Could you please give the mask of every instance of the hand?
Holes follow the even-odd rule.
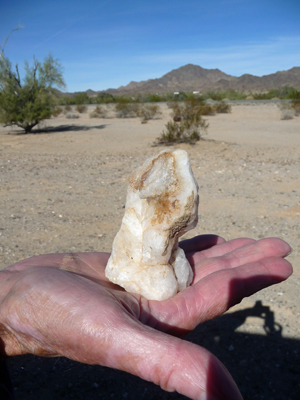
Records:
[[[205,349],[171,335],[179,335],[192,329],[202,322],[220,315],[237,302],[263,288],[286,279],[292,272],[291,266],[284,258],[290,251],[289,245],[278,239],[265,239],[258,241],[247,239],[238,239],[227,242],[215,235],[204,235],[180,243],[195,271],[194,284],[167,301],[149,301],[138,295],[127,293],[121,288],[107,281],[103,272],[110,254],[103,253],[52,254],[34,257],[15,264],[0,272],[0,334],[3,354],[8,356],[28,353],[46,356],[63,356],[85,363],[102,365],[127,371],[159,385],[166,390],[179,392],[193,399],[241,399],[241,395],[230,375],[220,361]]]

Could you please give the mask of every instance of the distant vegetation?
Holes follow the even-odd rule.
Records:
[[[84,113],[88,110],[87,109],[86,105],[80,104],[79,103],[76,107],[76,111],[80,113]]]
[[[183,101],[194,94],[190,92],[185,92],[158,94],[141,94],[129,96],[121,95],[114,95],[106,93],[101,93],[94,97],[89,97],[84,91],[71,96],[61,95],[59,101],[61,105],[101,104],[116,103],[154,103],[174,101]],[[195,95],[206,101],[210,100],[217,101],[232,100],[230,101],[239,100],[269,100],[273,99],[288,100],[296,100],[300,98],[300,92],[292,87],[286,86],[279,89],[273,89],[266,92],[239,92],[234,90],[220,91],[209,91]]]
[[[143,123],[146,123],[150,120],[155,118],[159,118],[162,114],[162,113],[159,106],[156,104],[145,104],[140,107],[140,109],[138,115],[141,119],[142,124]]]
[[[147,123],[151,119],[158,118],[162,113],[158,105],[156,104],[146,104],[137,102],[133,102],[128,99],[121,98],[123,99],[118,99],[118,101],[115,105],[115,109],[117,118],[129,118],[140,117],[142,123]]]
[[[130,99],[122,98],[121,97],[115,105],[115,109],[117,118],[125,118],[136,117],[138,114],[139,110],[139,106],[138,102],[130,101]]]
[[[281,112],[281,119],[284,120],[289,120],[294,118],[294,116],[299,116],[300,114],[300,99],[298,100],[293,100],[290,102],[282,102],[278,105]]]
[[[90,116],[90,118],[106,118],[107,116],[107,111],[103,106],[97,105],[97,107],[89,114]]]

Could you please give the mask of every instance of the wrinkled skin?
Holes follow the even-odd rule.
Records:
[[[123,370],[160,385],[165,390],[179,392],[192,399],[223,399],[234,400],[242,398],[232,378],[220,361],[202,347],[177,338],[181,335],[195,328],[198,324],[221,314],[244,297],[248,296],[265,287],[285,280],[292,272],[291,265],[283,258],[291,251],[288,244],[276,238],[257,241],[249,239],[237,239],[227,242],[215,235],[203,235],[181,243],[194,270],[195,276],[192,285],[172,298],[164,301],[149,301],[139,295],[131,294],[107,281],[103,272],[109,256],[105,253],[52,254],[34,257],[17,263],[0,272],[0,350],[3,355],[10,356],[29,353],[46,356],[64,356],[85,363],[102,365]]]

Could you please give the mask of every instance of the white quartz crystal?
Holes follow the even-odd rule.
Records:
[[[184,150],[164,150],[154,157],[146,160],[143,165],[134,171],[129,178],[129,183],[125,211],[121,227],[114,240],[111,254],[105,272],[108,279],[114,283],[123,287],[126,291],[139,294],[151,300],[162,300],[167,299],[189,286],[193,278],[193,273],[190,265],[182,249],[178,247],[178,238],[188,231],[196,226],[198,218],[198,186],[193,174],[187,154]]]

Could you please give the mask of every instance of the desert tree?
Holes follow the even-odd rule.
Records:
[[[55,109],[56,103],[56,95],[55,88],[65,88],[65,83],[63,77],[61,63],[50,54],[44,59],[43,63],[39,62],[33,56],[33,65],[30,66],[26,60],[25,65],[25,77],[21,79],[17,63],[14,69],[11,63],[4,53],[5,46],[11,33],[19,28],[12,30],[6,39],[3,46],[0,46],[0,123],[6,126],[16,125],[24,129],[25,133],[29,133],[39,122],[45,119],[50,118]]]

